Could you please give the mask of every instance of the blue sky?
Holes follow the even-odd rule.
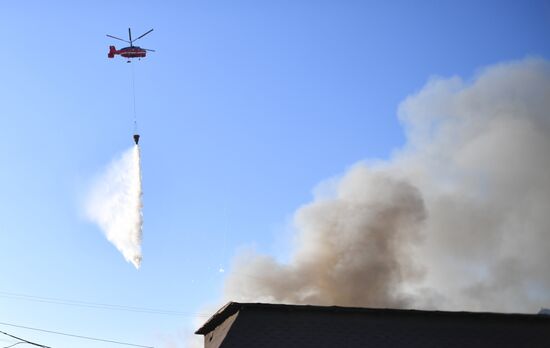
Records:
[[[66,1],[4,1],[0,3],[0,41],[4,47],[0,60],[0,307],[0,322],[159,346],[158,335],[194,330],[188,315],[174,316],[94,309],[13,299],[8,293],[173,310],[193,314],[220,296],[224,274],[217,270],[230,267],[232,257],[240,248],[251,246],[281,258],[286,254],[290,238],[288,223],[296,208],[312,199],[312,189],[323,180],[340,174],[360,159],[387,158],[406,141],[395,113],[400,102],[423,86],[432,75],[472,77],[478,69],[489,64],[532,56],[550,57],[550,1],[348,1],[162,1],[94,1],[86,4]],[[137,111],[141,139],[144,200],[144,263],[139,271],[128,265],[95,225],[82,218],[81,202],[91,180],[116,156],[132,145],[131,66],[122,59],[107,60],[108,45],[120,43],[104,35],[124,36],[129,25],[136,35],[154,27],[155,31],[139,42],[141,46],[158,50],[135,64]],[[96,347],[104,345],[1,326],[1,330],[56,347]]]

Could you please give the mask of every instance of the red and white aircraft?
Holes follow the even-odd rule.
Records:
[[[126,42],[130,44],[130,46],[122,48],[117,50],[115,46],[109,46],[108,58],[113,58],[117,55],[127,58],[129,64],[131,58],[145,58],[147,51],[154,52],[154,50],[138,47],[140,46],[134,46],[133,43],[148,34],[154,30],[152,29],[143,34],[134,40],[132,40],[131,31],[128,27],[129,40],[125,40],[111,35],[106,35],[109,37],[122,41]]]

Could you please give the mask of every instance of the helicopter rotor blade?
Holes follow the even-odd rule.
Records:
[[[107,34],[106,36],[109,37],[122,41],[129,43],[131,42],[128,41],[123,39],[110,35]]]
[[[132,47],[132,43],[133,41],[131,35],[131,30],[132,29],[128,28],[128,32],[129,36],[130,44]]]
[[[156,50],[151,49],[141,48],[144,49],[145,51],[156,52]]]
[[[134,40],[132,41],[136,41],[141,38],[153,31],[155,29],[152,29],[148,31],[140,36]]]

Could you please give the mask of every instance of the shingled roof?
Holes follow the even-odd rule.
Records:
[[[477,312],[458,312],[339,307],[230,302],[210,318],[195,334],[205,335],[205,348],[260,347],[378,347],[550,347],[550,317],[536,314],[512,314]]]

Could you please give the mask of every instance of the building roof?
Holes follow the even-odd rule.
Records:
[[[478,312],[457,312],[324,306],[229,302],[210,318],[195,334],[205,335],[205,347],[222,348],[251,346],[274,347],[402,347],[512,347],[519,346],[542,347],[550,346],[550,317],[536,314],[513,314]]]
[[[331,313],[357,313],[379,315],[407,315],[431,317],[449,317],[453,318],[466,317],[470,318],[503,319],[538,320],[547,321],[550,325],[550,318],[544,316],[542,311],[537,314],[511,313],[479,312],[457,311],[420,310],[406,309],[399,309],[377,308],[355,307],[329,306],[277,304],[259,303],[250,303],[228,302],[203,324],[195,333],[204,335],[214,329],[232,315],[242,310],[250,309],[263,310],[267,310],[288,311],[292,312],[299,311],[307,311]]]

